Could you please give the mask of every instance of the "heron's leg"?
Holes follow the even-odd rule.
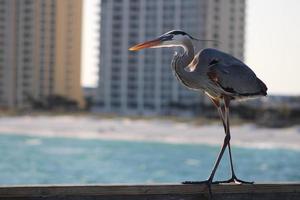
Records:
[[[237,178],[234,171],[233,163],[232,158],[230,145],[228,143],[229,155],[231,167],[232,176],[229,180],[225,181],[218,181],[215,183],[231,183],[233,182],[239,184],[243,184],[241,183],[248,184],[253,184],[253,182],[244,181]],[[225,115],[226,131],[226,135],[229,134],[230,136],[230,132],[229,115],[229,106],[230,100],[228,98],[224,98],[225,110]]]
[[[227,121],[225,113],[226,109],[226,106],[223,107],[225,107],[223,111],[221,106],[219,100],[218,100],[211,98],[210,98],[212,102],[215,106],[217,109],[221,120],[223,125],[225,134],[227,134],[227,125]],[[231,171],[233,175],[234,172],[232,157],[231,152],[230,142],[228,142],[228,149],[230,161]],[[229,127],[228,125],[228,130],[229,128]],[[229,102],[228,105],[229,107]],[[229,121],[228,123],[229,124]]]
[[[215,163],[215,165],[211,174],[208,180],[202,181],[186,181],[182,183],[185,184],[200,184],[209,182],[209,180],[210,180],[212,184],[212,180],[214,176],[216,170],[222,157],[227,145],[225,145],[225,139],[224,142],[218,157]],[[217,99],[209,98],[216,107],[219,113],[221,120],[222,121],[225,133],[226,135],[226,126],[222,109],[220,105],[220,101]],[[229,136],[228,143],[229,144],[230,137]],[[226,140],[226,137],[225,138]]]
[[[182,182],[185,184],[196,184],[210,182],[211,184],[213,179],[220,162],[228,144],[230,140],[230,134],[226,134],[226,136],[225,136],[223,144],[216,160],[212,171],[207,181],[198,181],[194,182],[190,181]]]
[[[213,182],[213,179],[220,162],[228,144],[230,140],[230,135],[228,135],[226,134],[224,141],[218,156],[216,160],[212,171],[208,179],[204,181],[186,181],[181,183],[186,184],[206,184],[208,188],[209,194],[210,199],[212,199],[212,194],[211,185],[214,184],[218,184],[221,182]]]
[[[213,179],[220,162],[225,150],[226,150],[227,145],[229,145],[230,137],[231,136],[226,134],[223,144],[218,156],[216,160],[212,171],[208,179],[204,181],[186,181],[181,183],[186,184],[206,184],[208,187],[210,198],[212,198],[211,184],[217,184],[220,182],[213,182]],[[211,99],[213,103],[217,108],[219,113],[224,127],[225,133],[226,133],[226,126],[223,115],[222,109],[221,109],[219,101],[211,98]]]

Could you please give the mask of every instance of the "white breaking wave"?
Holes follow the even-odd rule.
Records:
[[[25,141],[25,144],[28,145],[32,146],[37,145],[41,145],[42,144],[42,140],[35,138],[33,139],[29,139]]]
[[[88,139],[116,140],[137,141],[148,141],[169,143],[182,144],[196,144],[219,145],[223,142],[224,133],[222,125],[210,125],[198,126],[191,123],[176,122],[168,120],[134,120],[127,118],[115,118],[111,119],[105,118],[98,118],[90,116],[21,116],[19,117],[4,117],[0,118],[0,134],[18,134],[31,136],[48,137],[64,137]],[[239,126],[233,126],[231,130],[232,139],[231,143],[233,146],[268,149],[273,148],[282,148],[300,150],[300,126],[280,129],[262,128],[250,124]],[[43,142],[38,139],[30,139],[25,142],[28,145],[39,145]]]

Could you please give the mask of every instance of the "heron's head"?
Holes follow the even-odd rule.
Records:
[[[199,40],[182,31],[178,30],[172,30],[162,35],[155,39],[144,42],[136,45],[128,49],[134,51],[135,51],[147,48],[153,48],[170,47],[183,46],[186,41],[189,40]]]

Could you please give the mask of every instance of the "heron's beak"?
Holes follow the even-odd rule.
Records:
[[[147,48],[154,48],[156,46],[161,44],[163,42],[159,39],[161,38],[157,38],[157,39],[152,40],[141,43],[134,46],[128,49],[131,51],[135,51]]]

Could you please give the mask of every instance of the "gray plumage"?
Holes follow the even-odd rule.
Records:
[[[241,61],[234,57],[228,54],[215,49],[209,48],[204,49],[194,56],[194,51],[193,46],[190,40],[184,40],[183,45],[184,49],[183,53],[176,53],[172,61],[172,67],[178,80],[184,85],[190,89],[197,90],[202,90],[212,98],[222,98],[223,95],[227,95],[232,99],[242,99],[257,96],[266,95],[267,87],[255,74],[250,68]]]

